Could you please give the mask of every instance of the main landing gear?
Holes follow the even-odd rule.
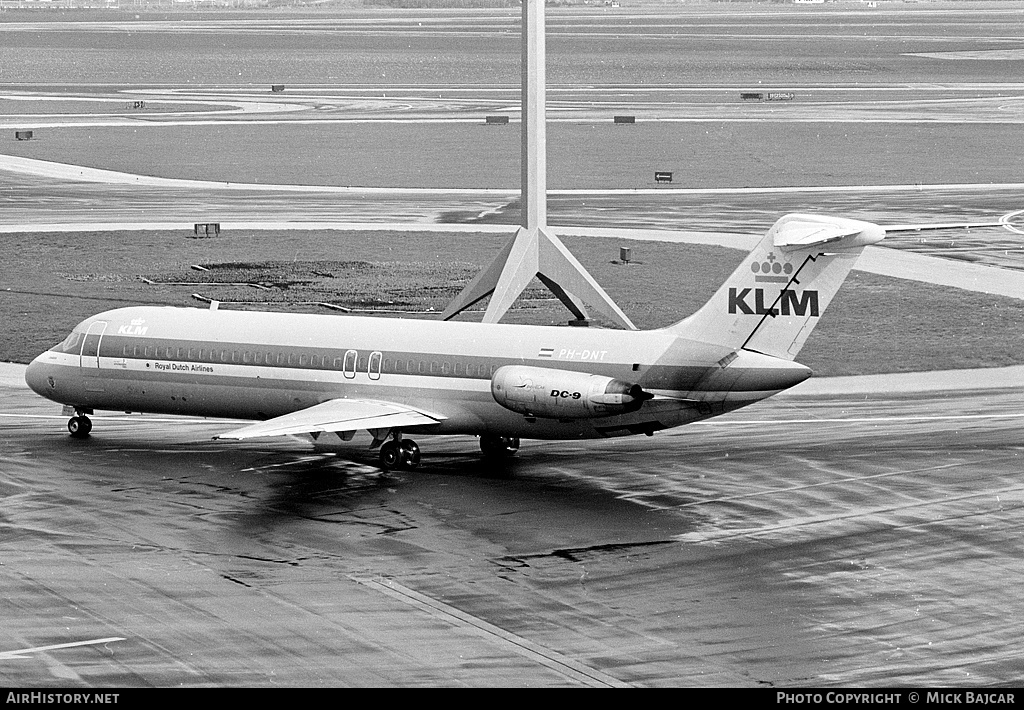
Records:
[[[88,416],[84,414],[77,414],[69,419],[67,426],[69,432],[73,438],[83,439],[89,437],[92,427],[92,423]]]
[[[419,447],[415,442],[409,439],[392,439],[382,444],[379,453],[379,462],[382,469],[388,471],[397,468],[415,469],[419,466],[421,456]]]
[[[421,456],[419,447],[413,440],[401,438],[394,438],[381,444],[379,452],[379,466],[385,471],[396,469],[414,469],[419,466]],[[480,442],[481,450],[486,458],[492,459],[509,459],[519,450],[520,440],[515,437],[506,437],[495,435],[480,435]]]
[[[517,452],[520,446],[520,440],[516,437],[506,437],[490,434],[480,435],[480,447],[485,457],[492,458],[510,458]]]

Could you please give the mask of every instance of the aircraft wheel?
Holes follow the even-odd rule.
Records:
[[[392,440],[386,442],[381,446],[379,454],[379,462],[381,467],[384,471],[388,471],[397,467],[401,462],[401,453],[398,442]]]
[[[485,456],[506,458],[515,454],[520,445],[520,440],[515,437],[504,437],[493,435],[482,435],[480,438],[480,444],[481,450]]]
[[[420,450],[416,442],[408,439],[402,439],[400,446],[400,464],[406,468],[414,469],[419,466],[421,457]]]
[[[82,415],[78,415],[71,418],[68,422],[67,427],[72,437],[77,438],[85,438],[89,436],[92,428],[92,421],[86,416]]]

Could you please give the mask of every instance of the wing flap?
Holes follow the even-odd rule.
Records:
[[[445,419],[443,415],[422,411],[403,405],[381,401],[349,399],[335,399],[292,413],[223,433],[213,438],[242,440],[250,438],[324,432],[340,432],[370,429],[414,426],[435,424]]]

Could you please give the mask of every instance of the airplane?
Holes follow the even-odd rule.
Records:
[[[810,377],[811,369],[793,361],[864,248],[885,238],[885,229],[867,222],[830,216],[790,214],[779,219],[707,303],[691,315],[667,327],[644,331],[227,310],[217,308],[129,307],[104,312],[80,322],[61,344],[36,357],[26,370],[26,382],[37,394],[63,404],[72,437],[89,437],[95,409],[256,420],[213,437],[233,441],[272,436],[333,434],[349,442],[357,431],[369,430],[383,470],[418,467],[421,449],[408,435],[475,434],[485,456],[500,457],[516,453],[521,438],[574,440],[646,434],[724,414],[788,389]]]

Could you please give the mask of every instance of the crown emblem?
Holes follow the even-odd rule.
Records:
[[[793,265],[787,262],[785,263],[779,261],[773,252],[770,252],[764,261],[760,262],[756,261],[752,263],[751,268],[754,274],[758,274],[754,279],[758,282],[787,282],[793,271]]]

